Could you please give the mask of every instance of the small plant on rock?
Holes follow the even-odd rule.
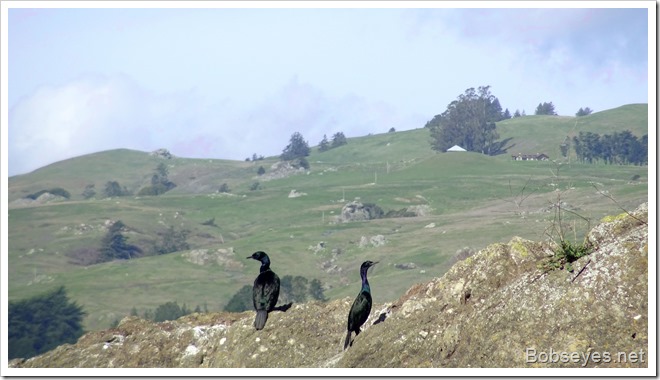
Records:
[[[554,255],[542,261],[538,264],[538,268],[546,272],[557,269],[565,269],[570,272],[574,270],[572,263],[580,258],[592,253],[594,249],[593,245],[585,235],[582,243],[578,243],[577,234],[575,224],[573,226],[574,239],[572,243],[567,237],[567,232],[570,232],[569,227],[565,225],[566,212],[586,223],[587,231],[590,229],[590,219],[581,215],[575,211],[571,210],[568,204],[562,200],[561,193],[558,193],[556,201],[551,205],[554,212],[554,217],[550,226],[546,229],[545,234],[557,244]],[[559,177],[559,171],[561,166],[557,164],[555,177]]]

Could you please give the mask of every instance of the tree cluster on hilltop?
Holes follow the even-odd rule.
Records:
[[[445,111],[426,123],[425,128],[429,128],[431,133],[431,145],[434,150],[443,152],[454,145],[459,145],[466,150],[491,155],[499,154],[504,152],[503,147],[505,142],[498,142],[499,136],[497,132],[495,123],[504,119],[508,116],[509,112],[503,112],[499,100],[490,91],[490,86],[480,86],[477,90],[470,88],[466,90],[464,94],[459,95],[457,100],[450,103]]]
[[[588,107],[582,108],[582,107],[577,111],[576,115],[577,117],[590,115],[593,111]]]
[[[557,115],[556,110],[555,112],[555,107],[552,102],[542,102],[544,103],[539,103],[535,111],[535,115]]]
[[[331,149],[347,144],[347,139],[343,132],[336,132],[332,138],[332,142],[328,141],[327,136],[324,134],[323,138],[319,144],[318,148],[319,152],[324,152]]]

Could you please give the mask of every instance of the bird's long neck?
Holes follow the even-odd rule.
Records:
[[[270,269],[270,263],[269,259],[265,258],[264,257],[261,261],[260,273],[262,273]]]
[[[370,288],[369,283],[367,277],[367,269],[369,268],[367,268],[363,270],[362,269],[360,273],[362,281],[362,291],[366,291],[370,293]]]

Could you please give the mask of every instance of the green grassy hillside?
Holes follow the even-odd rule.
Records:
[[[633,104],[620,107],[615,109],[598,112],[582,117],[552,116],[528,116],[510,119],[500,122],[497,126],[501,139],[512,138],[508,146],[512,145],[508,151],[509,155],[521,153],[526,154],[545,153],[552,158],[557,158],[561,156],[559,147],[566,137],[572,138],[581,132],[593,132],[603,135],[618,131],[629,130],[638,137],[648,133],[648,104]]]
[[[509,154],[491,157],[473,153],[437,153],[430,150],[428,130],[420,129],[348,139],[348,144],[322,153],[312,150],[310,172],[268,181],[256,174],[260,165],[270,174],[276,157],[254,162],[176,158],[167,160],[131,150],[107,151],[59,162],[25,175],[10,177],[8,198],[11,202],[43,189],[62,187],[72,194],[71,200],[27,207],[9,206],[9,296],[12,300],[30,296],[63,284],[88,313],[84,323],[87,329],[104,328],[136,307],[139,313],[171,300],[193,307],[206,304],[210,310],[220,310],[238,289],[253,282],[259,264],[245,258],[258,249],[269,252],[277,274],[321,279],[329,298],[352,296],[359,290],[359,264],[366,259],[381,261],[369,274],[376,303],[398,298],[410,285],[442,275],[452,263],[452,256],[465,246],[475,250],[517,236],[542,240],[550,234],[554,216],[548,207],[559,200],[581,217],[566,214],[564,229],[571,239],[581,239],[589,225],[582,218],[597,222],[602,216],[622,213],[621,207],[631,209],[648,198],[648,167],[569,164],[546,162],[513,162]],[[579,118],[532,116],[498,122],[500,136],[515,144],[508,153],[544,152],[556,159],[562,138],[581,129],[603,133],[627,129],[638,135],[646,133],[647,105],[631,105]],[[70,254],[84,247],[98,247],[108,221],[121,220],[129,227],[128,242],[149,249],[159,238],[158,234],[170,226],[190,230],[188,251],[88,266],[72,265]],[[353,199],[374,203],[387,211],[422,205],[429,213],[413,218],[392,218],[339,224],[336,219],[344,205]],[[106,181],[115,180],[135,192],[148,183],[155,167],[163,161],[169,167],[169,178],[179,186],[160,197],[118,197],[107,199],[100,195]],[[360,245],[360,240],[381,234],[386,242],[384,246]],[[98,195],[88,201],[80,195],[88,184],[94,184]],[[195,264],[186,258],[207,256],[206,265]],[[224,182],[232,189],[228,195],[216,192]],[[414,269],[399,269],[396,265],[414,263]],[[287,197],[293,189],[305,195],[295,198]],[[260,190],[248,190],[258,180]],[[324,241],[324,250],[312,249]],[[215,225],[202,224],[215,217]]]

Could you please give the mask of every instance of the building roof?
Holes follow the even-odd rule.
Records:
[[[464,152],[467,151],[463,148],[457,145],[455,145],[448,149],[447,148],[447,152]]]

